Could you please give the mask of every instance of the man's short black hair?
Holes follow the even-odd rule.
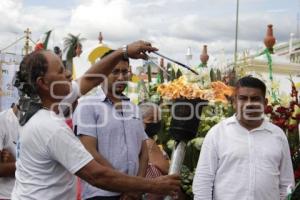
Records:
[[[101,59],[107,56],[116,50],[110,50],[104,54],[101,58]],[[127,59],[123,57],[122,60],[123,61],[125,61],[129,63],[129,59],[127,57]]]
[[[243,87],[247,87],[251,88],[260,89],[262,92],[263,96],[267,95],[266,94],[266,86],[264,82],[257,78],[250,76],[246,76],[238,80],[236,84],[236,88]]]

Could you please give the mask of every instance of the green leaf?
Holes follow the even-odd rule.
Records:
[[[161,81],[160,83],[164,83],[164,74],[162,70],[160,68],[159,72]]]
[[[180,69],[178,69],[176,75],[176,77],[177,79],[182,76],[182,73]]]
[[[43,43],[45,49],[47,49],[48,43],[52,30],[50,30],[44,34],[46,34],[46,37]]]
[[[66,56],[67,60],[72,60],[73,56],[74,58],[76,46],[78,44],[82,44],[80,43],[86,39],[84,38],[80,38],[80,34],[76,35],[74,35],[70,33],[69,33],[67,37],[64,38],[64,52],[67,52]]]
[[[167,72],[170,73],[171,73],[172,66],[171,63],[167,63]],[[170,81],[171,79],[171,77],[169,76],[167,76],[167,80]]]
[[[211,69],[210,72],[210,76],[211,82],[217,81],[216,80],[216,75],[213,69]]]
[[[148,83],[150,84],[152,80],[151,73],[152,73],[151,70],[151,66],[150,63],[147,67]]]
[[[171,81],[175,80],[176,78],[176,74],[174,68],[172,68],[171,75]]]
[[[221,81],[222,77],[221,79],[221,72],[218,68],[217,71],[217,75],[216,79],[219,81]]]

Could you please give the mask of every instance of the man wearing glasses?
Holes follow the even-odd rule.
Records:
[[[104,82],[96,94],[86,97],[80,101],[74,115],[73,119],[76,132],[86,149],[92,154],[96,161],[106,166],[127,174],[133,176],[145,176],[148,159],[148,155],[146,142],[147,136],[144,131],[143,123],[138,110],[136,106],[130,102],[128,98],[123,93],[126,87],[131,74],[129,64],[129,59],[122,59],[116,66]],[[99,189],[88,184],[89,183],[81,182],[82,194],[82,198],[86,200],[93,200],[140,199],[141,194],[133,193],[122,194]]]

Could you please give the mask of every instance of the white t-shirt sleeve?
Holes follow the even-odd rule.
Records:
[[[47,149],[50,155],[53,159],[57,161],[61,164],[69,171],[73,174],[74,174],[87,164],[93,159],[92,155],[87,151],[79,140],[72,132],[68,127],[62,127],[53,135],[52,136],[47,144]]]
[[[0,129],[0,151],[2,151],[4,147],[5,139],[5,131],[2,129],[4,128]]]

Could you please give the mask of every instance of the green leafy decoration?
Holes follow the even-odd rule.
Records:
[[[148,64],[147,69],[148,83],[150,84],[152,80],[152,77],[151,66],[152,65]]]
[[[211,82],[217,81],[216,80],[216,75],[213,69],[211,69],[210,72],[210,76]]]
[[[176,74],[174,68],[172,68],[171,73],[171,81],[172,81],[176,79]]]
[[[178,69],[176,73],[176,77],[177,79],[182,76],[182,73],[180,69]]]
[[[265,54],[268,61],[269,71],[269,78],[272,84],[273,82],[273,74],[272,59],[270,50],[267,47],[264,51],[264,55]],[[278,98],[275,92],[273,87],[271,87],[271,95],[273,102],[278,102]]]
[[[73,57],[75,57],[75,52],[76,46],[77,44],[81,44],[84,40],[87,40],[84,38],[80,38],[80,34],[76,35],[74,35],[70,33],[69,33],[67,37],[64,38],[64,52],[67,52],[66,56],[67,60],[72,60]]]

